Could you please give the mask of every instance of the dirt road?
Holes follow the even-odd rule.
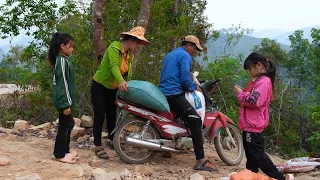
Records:
[[[15,179],[15,177],[36,173],[44,180],[67,180],[71,179],[84,180],[91,179],[91,175],[94,168],[90,167],[88,163],[94,156],[92,151],[87,148],[79,148],[76,142],[72,142],[71,148],[79,152],[81,159],[75,164],[66,164],[52,160],[52,153],[54,141],[53,139],[42,138],[30,136],[22,137],[0,133],[0,157],[6,157],[11,161],[11,165],[4,166],[0,166],[0,179]],[[164,180],[170,180],[189,179],[189,176],[199,171],[191,170],[194,163],[194,154],[181,154],[179,155],[174,155],[173,158],[164,158],[158,154],[152,163],[146,165],[153,169],[153,175],[143,178],[147,180],[155,179]],[[218,172],[214,173],[206,172],[199,172],[207,180],[219,179],[222,177],[228,176],[231,172],[242,170],[245,166],[245,158],[239,166],[226,166],[219,158],[214,150],[214,146],[210,147],[206,147],[206,154],[210,160],[214,162],[218,168]],[[135,171],[135,165],[126,164],[120,161],[115,152],[109,149],[110,159],[108,160],[102,160],[102,164],[101,168],[105,169],[107,172],[114,171],[118,173],[126,168],[131,172]],[[311,180],[320,179],[320,172],[313,172],[306,174],[301,174],[295,179],[300,180]],[[275,163],[281,163],[286,160],[273,156],[271,157]]]

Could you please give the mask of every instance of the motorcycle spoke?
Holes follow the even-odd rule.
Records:
[[[140,138],[144,140],[147,139],[156,139],[156,136],[154,131],[150,125],[144,121],[132,121],[132,122],[125,125],[120,131],[120,137],[119,141],[122,153],[126,156],[126,158],[133,160],[142,160],[147,158],[153,154],[153,152],[146,149],[132,146],[127,144],[126,141],[126,137],[130,137],[140,139]]]

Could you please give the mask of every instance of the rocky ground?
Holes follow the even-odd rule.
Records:
[[[37,126],[31,126],[22,121],[15,124],[15,129],[10,129],[0,128],[0,179],[9,180],[17,179],[18,180],[35,180],[39,179],[46,180],[67,180],[71,179],[84,180],[92,179],[99,180],[172,180],[185,180],[187,179],[200,180],[204,179],[209,180],[217,179],[228,176],[231,172],[240,171],[245,168],[245,158],[238,166],[226,166],[219,158],[215,151],[214,146],[205,145],[205,151],[207,156],[218,168],[218,172],[213,173],[196,171],[191,169],[195,162],[193,153],[187,154],[176,154],[171,158],[163,158],[160,154],[154,158],[152,162],[141,165],[132,165],[121,162],[114,150],[109,150],[110,160],[104,160],[97,159],[91,150],[92,146],[91,128],[82,128],[77,126],[74,130],[71,145],[71,150],[75,150],[79,153],[80,158],[76,164],[72,164],[62,163],[52,159],[52,155],[56,125],[55,123],[49,123]],[[320,171],[301,174],[296,174],[296,180],[311,180],[320,179]],[[272,160],[277,164],[285,162],[285,160],[275,156],[271,156]]]

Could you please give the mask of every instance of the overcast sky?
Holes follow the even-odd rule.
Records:
[[[209,22],[214,23],[214,27],[217,29],[231,27],[231,24],[238,25],[236,24],[242,23],[242,27],[247,28],[251,28],[257,31],[268,29],[278,29],[286,31],[295,30],[303,27],[307,27],[316,25],[320,25],[320,0],[207,0],[208,4],[205,12],[208,16]]]
[[[299,28],[317,25],[320,25],[320,0],[207,0],[208,3],[206,13],[210,22],[214,24],[215,29],[226,28],[231,27],[232,24],[237,25],[242,22],[242,27],[254,29],[256,32],[267,29],[278,29],[286,31],[295,30]],[[5,0],[0,0],[0,4],[4,4]],[[59,4],[64,0],[56,0]]]

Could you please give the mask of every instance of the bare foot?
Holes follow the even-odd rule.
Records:
[[[66,153],[65,157],[58,159],[56,157],[56,160],[61,162],[73,164],[77,162],[76,161],[75,159],[74,161],[71,155],[67,155],[71,153],[69,153],[67,154]]]
[[[72,153],[68,153],[64,155],[66,156],[72,160],[75,160],[80,159],[73,154],[75,153],[70,152]]]
[[[72,154],[74,159],[78,160],[80,157],[79,157],[77,152],[75,151],[71,151],[70,154]]]

